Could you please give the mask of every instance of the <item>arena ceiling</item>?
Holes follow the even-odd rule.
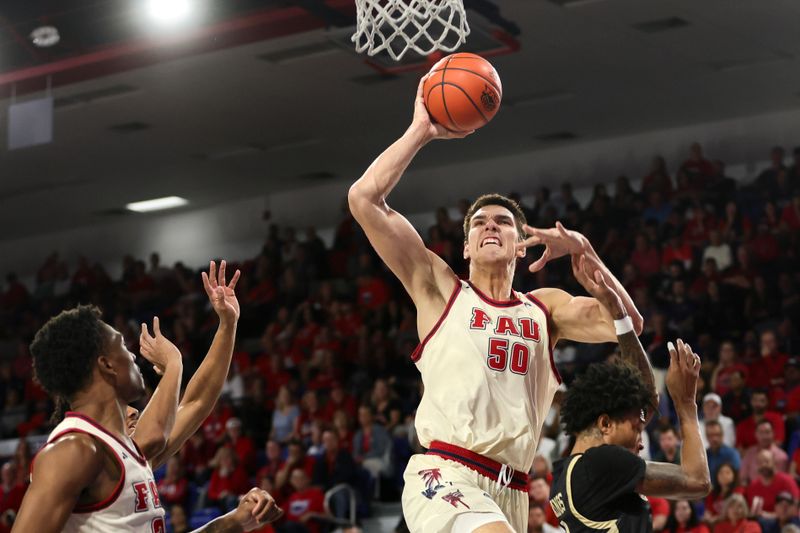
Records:
[[[0,154],[0,223],[6,230],[0,239],[10,239],[110,220],[126,202],[173,194],[187,196],[195,207],[334,180],[354,180],[380,150],[404,130],[408,123],[418,70],[386,77],[343,45],[352,30],[353,10],[349,0],[260,1],[250,0],[204,1],[196,22],[183,28],[156,28],[139,14],[142,0],[27,0],[0,3]],[[485,33],[499,26],[518,40],[519,51],[491,58],[504,83],[504,107],[491,125],[470,139],[425,150],[417,164],[422,166],[515,153],[612,136],[800,107],[800,4],[795,0],[508,0],[496,1],[468,0],[476,28]],[[18,101],[42,96],[49,75],[55,99],[54,143],[12,151],[6,149],[6,115],[12,89]],[[27,37],[34,28],[47,24],[58,27],[62,42],[50,49],[35,48]]]

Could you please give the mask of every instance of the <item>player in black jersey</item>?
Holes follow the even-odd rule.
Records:
[[[571,455],[555,464],[550,503],[567,533],[606,531],[613,533],[648,533],[652,531],[650,512],[645,495],[696,500],[706,495],[711,486],[705,451],[701,441],[695,396],[701,358],[679,339],[676,347],[669,343],[670,363],[666,381],[668,391],[674,402],[684,439],[681,451],[681,465],[644,461],[637,455],[642,447],[640,435],[646,423],[648,410],[652,415],[657,404],[652,373],[646,355],[635,333],[618,327],[617,331],[622,361],[593,365],[573,383],[566,395],[561,415],[566,431],[576,439]],[[572,264],[577,276],[587,290],[607,307],[617,322],[624,321],[625,309],[618,297],[593,266],[582,259],[580,265]]]

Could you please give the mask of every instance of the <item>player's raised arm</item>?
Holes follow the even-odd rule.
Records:
[[[658,396],[655,385],[655,377],[647,354],[633,328],[633,324],[621,299],[614,289],[608,284],[597,262],[584,254],[571,256],[573,272],[580,283],[608,312],[613,321],[622,360],[638,368],[645,382],[652,391],[651,407],[648,414],[653,415],[658,410]]]
[[[27,533],[28,532],[52,533],[61,532],[76,505],[81,494],[88,490],[97,479],[103,468],[103,458],[94,439],[90,436],[81,434],[66,435],[56,442],[48,445],[36,455],[35,468],[31,476],[31,483],[26,492],[11,532]]]
[[[140,338],[140,354],[153,364],[156,371],[162,376],[157,387],[137,423],[134,433],[130,435],[140,448],[145,458],[151,459],[164,450],[175,423],[183,368],[181,354],[177,347],[161,333],[159,320],[157,316],[153,320],[153,336],[149,333],[146,324],[142,324]]]
[[[583,342],[613,342],[617,339],[613,320],[607,309],[595,298],[575,297],[559,289],[547,288],[534,291],[531,293],[546,304],[551,312],[557,337]],[[530,235],[518,245],[525,248],[537,245],[544,245],[545,249],[542,256],[529,267],[532,272],[540,270],[549,261],[569,254],[574,258],[583,254],[602,274],[604,279],[620,298],[628,315],[631,319],[635,334],[640,335],[643,328],[643,319],[627,291],[601,260],[586,237],[575,231],[565,229],[558,221],[555,228],[545,229],[533,228],[527,225],[523,228]],[[579,274],[573,259],[573,272],[578,278]]]
[[[283,512],[268,492],[254,487],[245,495],[241,499],[237,508],[199,528],[191,533],[238,533],[252,530],[277,520],[282,516]]]
[[[677,348],[669,342],[670,364],[666,379],[666,385],[674,403],[679,420],[683,437],[680,466],[668,463],[652,462],[647,463],[644,479],[639,484],[637,491],[642,494],[677,499],[697,499],[705,496],[710,492],[711,482],[706,453],[701,438],[697,414],[696,389],[700,368],[700,357],[692,351],[691,347],[678,338]]]
[[[215,262],[211,260],[209,273],[202,272],[203,285],[214,310],[219,318],[219,326],[206,356],[188,383],[184,394],[178,406],[174,425],[163,450],[151,460],[152,467],[156,468],[165,462],[171,456],[194,434],[211,411],[220,395],[228,373],[233,351],[238,320],[240,315],[240,307],[234,290],[241,274],[237,269],[230,282],[226,281],[226,261],[221,261],[218,272]]]
[[[450,269],[438,256],[426,249],[423,240],[407,219],[387,205],[387,198],[418,151],[433,139],[461,138],[469,134],[451,132],[439,125],[432,123],[424,104],[422,93],[424,78],[420,81],[416,97],[412,124],[404,134],[380,155],[351,187],[348,196],[350,210],[357,222],[361,225],[372,245],[385,263],[400,280],[413,300],[418,304],[430,287],[438,286],[437,281],[440,277],[449,280],[454,279]]]

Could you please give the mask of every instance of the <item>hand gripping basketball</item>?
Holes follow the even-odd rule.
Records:
[[[421,79],[419,83],[415,101],[414,114],[412,124],[424,129],[426,136],[426,140],[439,139],[448,139],[463,138],[475,131],[456,132],[449,130],[441,125],[434,122],[429,114],[424,102],[423,93],[423,88],[428,76],[428,74]]]

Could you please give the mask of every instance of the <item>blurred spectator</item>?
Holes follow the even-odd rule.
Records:
[[[162,502],[170,506],[185,506],[188,500],[189,488],[188,480],[184,473],[180,457],[176,454],[168,459],[166,467],[166,474],[158,483],[158,493]]]
[[[358,411],[359,428],[353,439],[353,456],[356,461],[369,471],[375,480],[379,480],[383,476],[388,475],[392,472],[391,457],[392,443],[390,435],[383,426],[375,422],[373,415],[372,406],[362,405]]]
[[[723,397],[723,412],[731,418],[738,424],[747,418],[752,413],[751,404],[751,395],[749,389],[747,389],[745,380],[746,372],[737,368],[727,374],[729,391]],[[737,445],[741,446],[740,438],[738,434],[738,426],[737,428]]]
[[[669,198],[673,189],[672,182],[666,167],[665,159],[661,156],[657,156],[652,159],[649,173],[642,179],[641,192],[643,196],[648,197],[652,193],[658,193],[665,198]]]
[[[724,271],[732,265],[733,261],[731,249],[730,245],[722,240],[722,234],[719,229],[713,229],[708,232],[709,242],[703,251],[702,260],[704,262],[709,259],[714,259],[717,267],[719,271]]]
[[[758,523],[747,519],[748,513],[747,503],[742,495],[738,494],[732,494],[725,502],[723,516],[714,527],[713,533],[761,533],[761,528]]]
[[[340,448],[337,435],[332,430],[325,430],[322,435],[325,453],[315,462],[313,476],[313,484],[328,490],[338,484],[344,483],[353,487],[357,487],[357,466],[351,454]],[[337,518],[346,518],[349,507],[348,495],[340,491],[331,500],[332,511]]]
[[[287,442],[292,436],[296,422],[300,414],[300,409],[293,402],[291,394],[287,386],[282,386],[278,392],[272,417],[272,427],[270,435],[270,439],[282,443]]]
[[[715,175],[715,170],[712,164],[704,156],[702,147],[700,143],[694,142],[690,148],[689,158],[680,166],[680,170],[686,173],[693,184],[703,182]]]
[[[293,440],[288,443],[287,450],[287,456],[285,460],[281,465],[275,476],[275,487],[277,491],[285,491],[289,482],[290,484],[290,477],[293,471],[297,469],[302,469],[310,480],[313,473],[315,461],[313,457],[307,456],[302,442],[298,440]]]
[[[234,509],[238,503],[239,496],[245,494],[250,488],[248,477],[246,472],[238,462],[233,450],[227,446],[223,446],[218,451],[214,460],[215,467],[209,483],[207,497],[208,503],[218,506],[223,513]]]
[[[709,533],[708,527],[700,521],[697,511],[692,503],[686,500],[678,500],[671,502],[671,512],[664,530],[673,533]]]
[[[13,459],[5,462],[0,470],[0,514],[4,514],[10,510],[15,513],[18,511],[27,488],[27,484],[19,483],[17,478],[18,474],[18,465]]]
[[[649,503],[652,517],[653,532],[658,532],[663,531],[670,516],[670,507],[669,503],[666,499],[652,496],[645,496]]]
[[[779,146],[774,146],[770,152],[770,166],[759,174],[756,180],[756,185],[761,193],[767,197],[773,197],[777,194],[778,182],[777,184],[779,174],[787,170],[784,164],[785,152],[783,148]]]
[[[789,492],[783,491],[776,496],[774,518],[767,518],[759,520],[763,533],[781,533],[787,525],[791,525],[800,527],[800,517],[798,517],[798,509],[796,497]]]
[[[743,496],[745,493],[745,488],[740,483],[738,467],[730,463],[723,463],[716,468],[716,473],[711,476],[713,489],[705,499],[705,504],[704,521],[710,524],[714,524],[719,520],[724,520],[724,513],[725,503],[731,495],[736,494]]]
[[[771,423],[774,433],[774,438],[777,443],[782,444],[785,438],[785,433],[783,417],[778,413],[767,410],[769,402],[767,393],[763,390],[755,390],[750,397],[750,404],[752,411],[752,415],[739,422],[736,429],[737,433],[736,439],[737,445],[740,449],[745,450],[757,444],[756,433],[756,425],[763,420],[767,420]]]
[[[401,411],[400,404],[397,400],[393,391],[389,386],[385,379],[379,378],[375,380],[370,401],[373,410],[375,421],[383,426],[390,435],[395,428],[401,421]]]
[[[232,447],[242,467],[248,472],[252,472],[255,466],[255,447],[253,441],[247,436],[242,434],[242,423],[239,418],[233,417],[226,422],[226,428],[227,444]]]
[[[753,514],[761,518],[774,518],[775,503],[778,494],[785,491],[790,493],[795,500],[800,496],[796,482],[788,474],[776,470],[772,453],[768,450],[760,450],[757,456],[758,475],[748,483],[746,490],[747,499]]]
[[[268,477],[275,479],[283,463],[282,460],[282,452],[280,444],[273,440],[268,440],[265,444],[265,464],[259,469],[257,474],[258,478]]]
[[[771,422],[767,420],[761,420],[756,427],[756,436],[757,444],[749,448],[746,452],[743,457],[741,468],[742,479],[746,482],[754,479],[758,476],[759,468],[758,455],[763,451],[769,452],[772,456],[774,465],[779,472],[787,472],[788,468],[788,457],[785,451],[776,445],[774,439],[774,433]]]
[[[680,465],[680,441],[676,429],[670,426],[663,429],[659,436],[659,449],[653,457],[654,461],[676,464]]]
[[[541,506],[544,510],[544,517],[547,524],[553,527],[559,527],[559,522],[558,518],[550,505],[550,486],[545,478],[538,477],[530,480],[528,492],[530,500],[532,504]]]
[[[550,508],[549,500],[546,505],[531,500],[529,507],[529,512],[527,533],[558,533],[562,530],[558,527],[551,525],[546,519],[546,510]]]
[[[322,490],[311,485],[308,475],[303,468],[296,468],[291,471],[290,482],[294,491],[283,506],[285,510],[285,523],[278,528],[281,533],[321,533],[324,520],[328,517],[324,507],[324,494]]]
[[[736,445],[736,431],[734,421],[729,417],[722,414],[722,398],[716,393],[708,393],[703,397],[702,408],[702,419],[706,425],[706,430],[708,422],[715,421],[721,426],[723,442],[726,446],[733,447]],[[701,435],[704,439],[704,445],[708,446],[707,432],[702,432]]]
[[[723,439],[724,431],[722,425],[716,420],[712,420],[704,422],[705,431],[705,435],[708,442],[706,451],[709,469],[712,479],[715,477],[717,469],[724,464],[730,465],[738,471],[741,463],[739,452],[733,447],[724,444]]]
[[[185,508],[179,505],[172,505],[169,510],[169,517],[171,526],[170,533],[189,533],[189,526]]]

